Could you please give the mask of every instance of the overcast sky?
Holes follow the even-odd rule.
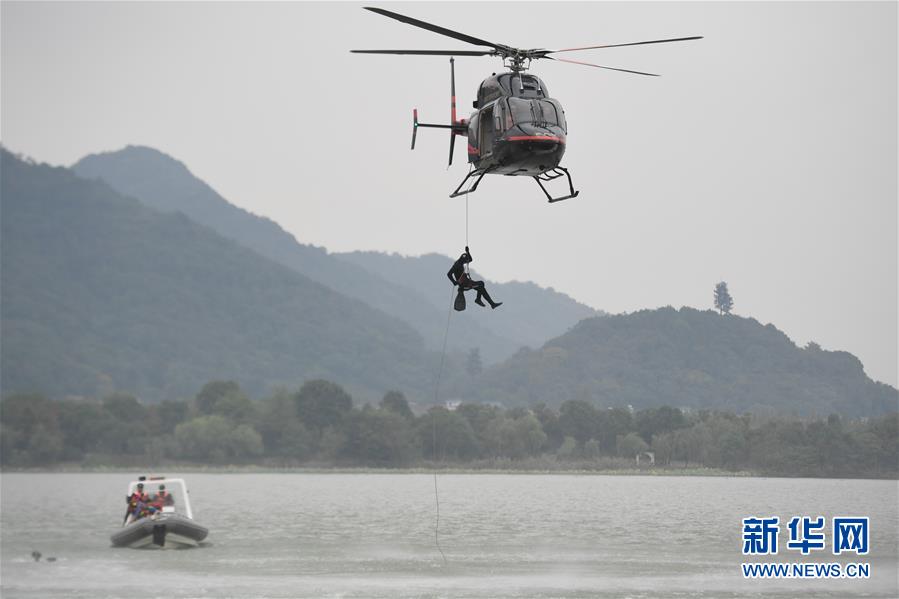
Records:
[[[711,308],[714,284],[725,279],[735,300],[735,312],[779,327],[801,346],[810,340],[858,355],[873,379],[897,384],[897,3],[880,3],[407,3],[377,5],[499,43],[522,47],[557,48],[704,34],[702,41],[587,51],[577,59],[664,74],[655,79],[544,60],[532,66],[566,110],[570,132],[563,165],[570,169],[581,197],[550,206],[531,178],[487,177],[470,200],[469,239],[479,272],[494,280],[530,280],[555,288],[597,308],[617,313],[667,305]],[[2,143],[12,151],[68,167],[83,155],[135,144],[152,146],[179,159],[232,203],[275,220],[302,241],[335,251],[374,250],[414,255],[430,252],[457,254],[465,243],[465,200],[446,197],[467,171],[464,143],[457,143],[456,165],[446,170],[447,132],[421,129],[416,151],[409,151],[412,107],[428,122],[448,121],[449,65],[445,57],[351,56],[349,48],[466,49],[466,45],[365,11],[356,3],[22,3],[2,2]],[[498,58],[461,58],[456,61],[457,96],[464,114],[481,79],[502,68]]]

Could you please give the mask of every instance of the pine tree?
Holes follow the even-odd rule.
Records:
[[[726,282],[722,281],[716,285],[714,293],[714,305],[716,309],[718,309],[721,314],[729,314],[733,307],[733,300],[728,290]]]
[[[482,372],[483,368],[479,348],[472,348],[468,354],[466,365],[466,371],[469,377],[478,377]]]

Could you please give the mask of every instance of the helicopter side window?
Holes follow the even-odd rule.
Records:
[[[482,81],[478,94],[478,98],[479,106],[482,107],[498,98],[502,97],[503,93],[502,87],[497,78],[495,77],[491,77]]]
[[[479,147],[481,151],[480,155],[483,157],[492,153],[492,149],[493,139],[495,135],[495,131],[494,106],[491,105],[481,110],[479,128],[480,137],[479,142]]]

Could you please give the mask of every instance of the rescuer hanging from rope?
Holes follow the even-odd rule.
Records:
[[[472,289],[477,290],[477,296],[474,303],[484,307],[483,298],[489,303],[492,309],[499,307],[503,302],[494,302],[486,290],[485,285],[483,281],[474,281],[466,270],[467,265],[473,260],[467,245],[464,252],[447,273],[448,277],[454,286],[458,286],[458,290],[454,306],[457,311],[461,311],[465,309],[465,304],[464,291]]]

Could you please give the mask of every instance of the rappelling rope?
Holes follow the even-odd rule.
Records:
[[[465,201],[465,246],[467,247],[469,243],[469,199],[468,194],[466,194]]]
[[[472,178],[465,194],[465,247],[467,248],[469,244],[469,197],[471,190],[474,185],[474,181]],[[468,264],[464,264],[464,269],[466,273],[470,273]],[[473,164],[470,164],[469,177],[473,171]]]
[[[471,179],[469,184],[468,189],[465,194],[465,246],[467,247],[469,244],[469,196],[472,188],[474,184],[474,180],[470,178],[473,171],[473,163],[471,163],[469,171],[469,178]]]
[[[443,344],[441,354],[441,358],[435,385],[434,403],[436,408],[438,402],[440,385],[445,362],[446,350],[450,321],[453,309],[453,296],[455,292],[454,288],[451,297],[451,301],[447,316]],[[439,496],[437,482],[437,472],[435,467],[433,474],[436,510],[435,531],[435,544],[442,557],[445,564],[448,562],[439,542]],[[432,410],[432,427],[433,449],[433,457],[436,464],[437,456],[436,412]]]
[[[469,243],[469,195],[470,194],[466,193],[465,198],[465,243],[466,253]],[[470,274],[469,264],[465,263],[463,266],[465,272]]]
[[[435,385],[434,401],[435,409],[438,404],[440,384],[444,367],[449,328],[454,305],[455,287],[451,292],[451,301],[447,316],[443,343],[441,353],[441,358]],[[445,565],[447,560],[439,542],[439,521],[440,517],[439,504],[439,497],[436,466],[433,473],[436,512],[435,527],[435,544],[442,557]],[[471,181],[465,194],[465,247],[468,248],[469,238],[469,194],[475,182]],[[436,413],[432,411],[432,431],[433,457],[436,465],[437,455]],[[464,266],[466,274],[469,270],[467,262]],[[469,177],[473,169],[473,164],[470,164]]]

